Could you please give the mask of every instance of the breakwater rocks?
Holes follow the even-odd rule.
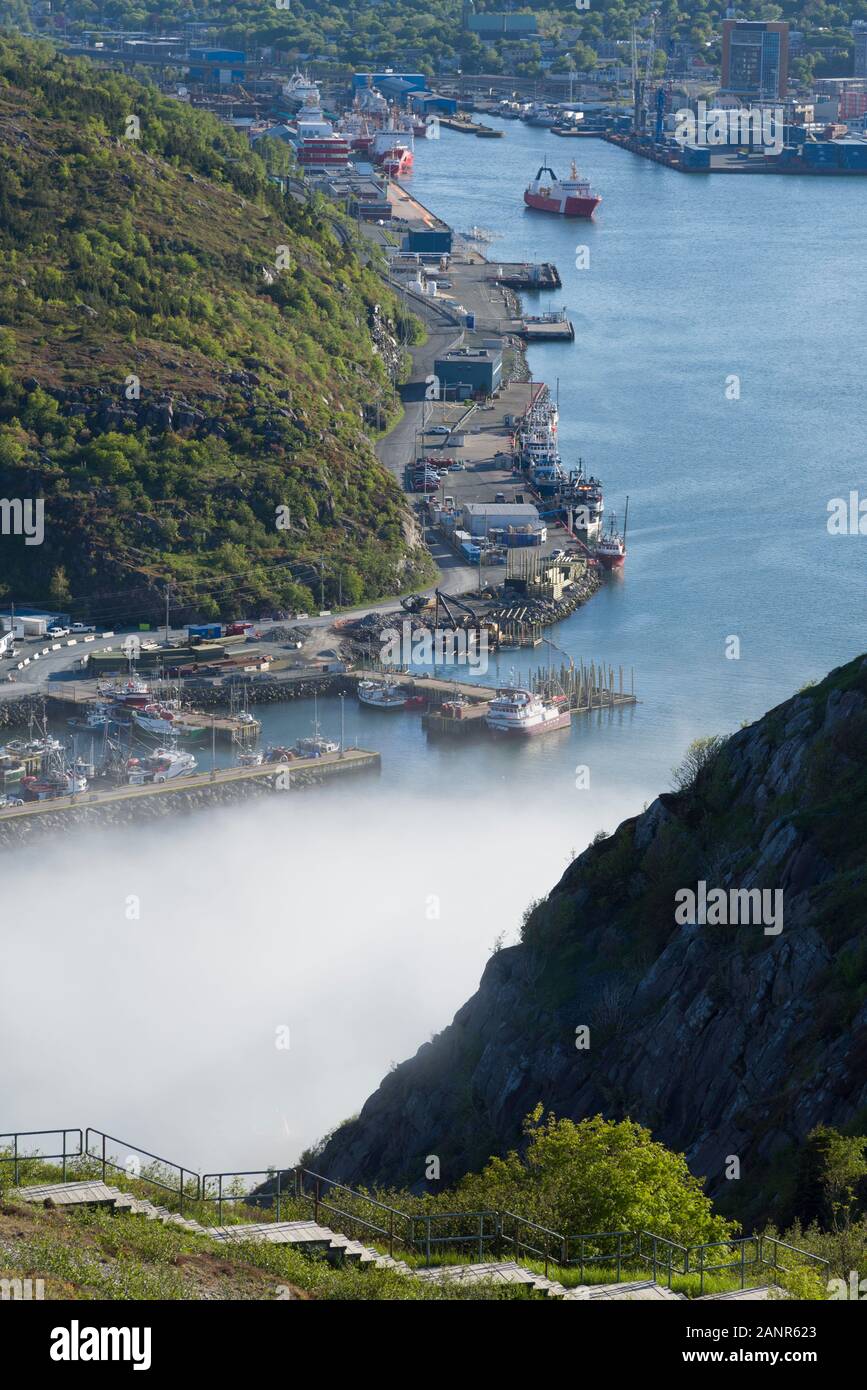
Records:
[[[19,697],[0,699],[0,729],[7,728],[18,728],[26,726],[33,715],[42,713],[44,701],[38,696],[23,696]]]
[[[232,679],[231,687],[241,699],[246,698],[250,705],[284,702],[288,700],[356,693],[356,681],[342,674],[324,673],[307,677],[281,679],[279,675],[270,678]],[[208,709],[217,708],[226,709],[230,703],[229,688],[226,684],[215,684],[205,681],[186,680],[182,684],[184,696],[197,708]]]

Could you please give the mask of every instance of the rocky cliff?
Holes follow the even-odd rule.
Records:
[[[665,795],[576,858],[550,895],[525,917],[521,943],[492,956],[478,990],[444,1031],[386,1077],[355,1119],[339,1128],[316,1159],[319,1171],[352,1182],[421,1185],[427,1155],[440,1156],[443,1186],[520,1141],[522,1117],[539,1101],[563,1117],[628,1116],[651,1127],[656,1138],[687,1155],[691,1168],[737,1208],[748,1191],[761,1192],[765,1212],[798,1142],[818,1122],[847,1127],[867,1119],[867,894],[864,851],[867,804],[867,659],[859,658],[729,738],[695,749],[677,792]]]

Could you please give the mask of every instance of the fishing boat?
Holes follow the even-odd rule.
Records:
[[[571,722],[571,710],[564,700],[547,700],[527,689],[516,686],[506,686],[497,688],[495,699],[490,702],[485,717],[485,723],[492,731],[522,737],[569,727]]]
[[[524,202],[530,208],[563,216],[588,219],[592,218],[602,199],[591,187],[588,180],[579,176],[573,160],[569,179],[560,181],[549,166],[541,166],[535,178],[528,185],[524,193]]]
[[[401,709],[405,707],[407,697],[401,687],[392,682],[380,682],[368,680],[362,680],[358,686],[357,693],[359,701],[369,707],[390,710]]]
[[[314,695],[314,716],[311,735],[298,738],[293,746],[293,751],[298,757],[307,758],[314,758],[329,754],[334,754],[340,752],[340,742],[323,737],[318,716],[318,705]]]
[[[608,531],[603,536],[597,545],[596,556],[602,566],[608,570],[620,569],[624,566],[626,555],[626,527],[628,515],[628,497],[622,535],[617,529],[616,516],[612,514]]]
[[[124,707],[135,708],[142,708],[153,701],[153,695],[147,682],[137,676],[131,676],[127,681],[118,683],[102,684],[97,687],[98,695]]]
[[[130,785],[161,784],[173,779],[193,773],[197,767],[197,761],[192,754],[180,751],[175,747],[162,747],[154,750],[153,754],[141,759],[133,757],[127,761],[127,780]]]
[[[189,724],[179,721],[176,713],[170,706],[160,703],[152,703],[142,709],[132,708],[131,715],[134,726],[146,734],[160,738],[175,737],[189,741],[197,740],[203,738],[207,731],[205,726]]]
[[[99,702],[89,705],[83,717],[71,718],[66,721],[68,725],[73,731],[96,734],[100,734],[104,732],[112,721],[111,709],[108,703]]]

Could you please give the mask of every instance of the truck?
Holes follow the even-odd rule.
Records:
[[[223,635],[222,630],[222,624],[218,623],[187,625],[187,631],[189,642],[202,641],[208,641],[218,639]]]
[[[254,625],[251,621],[237,621],[228,625],[225,630],[225,636],[245,635],[248,631],[252,630]]]
[[[70,631],[72,635],[78,635],[94,633],[96,629],[94,625],[87,624],[80,622],[76,622],[71,625]]]

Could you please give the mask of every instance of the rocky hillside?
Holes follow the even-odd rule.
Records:
[[[426,562],[398,485],[376,459],[369,430],[384,423],[403,358],[401,340],[414,330],[373,268],[362,264],[353,250],[354,231],[326,204],[285,195],[245,139],[214,119],[122,76],[59,56],[46,45],[0,40],[0,493],[0,497],[44,499],[45,544],[27,546],[19,536],[4,542],[3,590],[19,600],[51,601],[104,620],[159,612],[164,583],[172,582],[178,610],[209,616],[311,604],[378,596],[413,584]],[[286,165],[283,147],[267,157]]]
[[[475,993],[444,1031],[386,1077],[355,1120],[342,1125],[315,1159],[318,1171],[352,1182],[419,1185],[429,1155],[440,1156],[443,1186],[520,1142],[522,1119],[539,1101],[562,1117],[629,1117],[650,1127],[655,1138],[686,1155],[694,1173],[707,1176],[709,1190],[739,1215],[780,1210],[789,1193],[797,1144],[819,1122],[862,1133],[867,1116],[867,658],[859,658],[729,738],[694,748],[678,792],[665,795],[577,857],[548,898],[526,915],[520,944],[494,954]],[[732,890],[764,890],[765,898],[730,898]],[[725,889],[727,921],[714,921],[723,913],[713,889]],[[726,1180],[733,1156],[740,1161],[740,1182]],[[701,916],[702,892],[708,904],[705,925],[684,919]],[[745,909],[765,903],[760,922]]]

